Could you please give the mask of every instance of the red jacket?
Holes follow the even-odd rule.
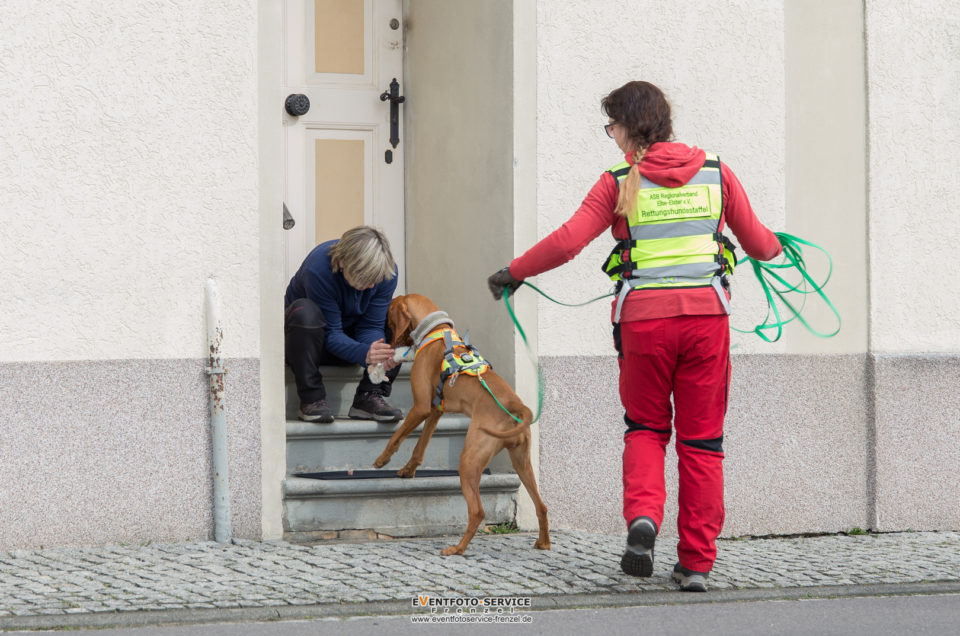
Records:
[[[518,281],[555,268],[572,259],[589,243],[609,227],[616,241],[630,236],[625,218],[614,213],[619,192],[616,179],[606,171],[592,188],[577,211],[559,228],[510,263],[510,273]],[[723,208],[719,227],[721,231],[728,225],[747,255],[760,260],[770,260],[782,252],[777,237],[757,219],[741,184],[729,167],[721,162]],[[702,288],[642,290],[628,294],[623,305],[621,321],[640,320],[685,315],[725,314],[724,309],[713,287]],[[685,184],[703,166],[705,151],[679,143],[660,142],[651,145],[640,164],[640,173],[651,181],[664,187],[678,187]],[[632,155],[627,155],[626,160],[632,163]],[[597,263],[598,271],[603,263]]]

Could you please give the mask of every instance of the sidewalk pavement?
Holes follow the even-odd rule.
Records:
[[[653,577],[644,580],[624,575],[618,566],[626,537],[562,530],[552,532],[553,550],[535,550],[533,533],[476,536],[463,557],[439,555],[451,538],[322,543],[310,545],[239,540],[232,544],[209,542],[28,550],[0,553],[0,630],[60,627],[93,627],[388,614],[412,614],[429,611],[413,607],[413,598],[529,597],[532,610],[566,607],[601,607],[715,601],[929,593],[960,593],[960,532],[913,532],[851,536],[843,535],[727,540],[718,541],[718,559],[709,580],[708,594],[681,593],[669,578],[675,559],[675,540],[664,536],[658,543]]]

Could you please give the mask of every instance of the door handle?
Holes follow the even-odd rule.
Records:
[[[287,96],[284,105],[286,112],[292,116],[301,116],[307,113],[310,108],[310,100],[305,94],[291,94]]]
[[[399,104],[405,103],[405,97],[399,95],[399,85],[397,79],[393,78],[389,85],[389,90],[383,92],[380,96],[381,101],[390,101],[390,143],[395,150],[399,142]]]
[[[284,201],[283,206],[283,229],[288,230],[295,226],[295,221],[290,212]]]

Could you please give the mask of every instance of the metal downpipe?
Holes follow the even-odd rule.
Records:
[[[209,377],[209,406],[212,442],[214,537],[217,542],[226,543],[232,541],[226,420],[224,406],[224,378],[225,370],[222,366],[221,347],[223,337],[219,309],[219,294],[214,278],[209,278],[206,283],[206,322],[209,353],[208,365],[206,371]]]

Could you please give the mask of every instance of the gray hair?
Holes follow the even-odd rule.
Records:
[[[379,230],[369,226],[358,226],[345,232],[337,243],[330,250],[331,265],[334,271],[342,270],[352,283],[359,288],[365,288],[392,279],[395,275],[395,264],[387,237]]]

